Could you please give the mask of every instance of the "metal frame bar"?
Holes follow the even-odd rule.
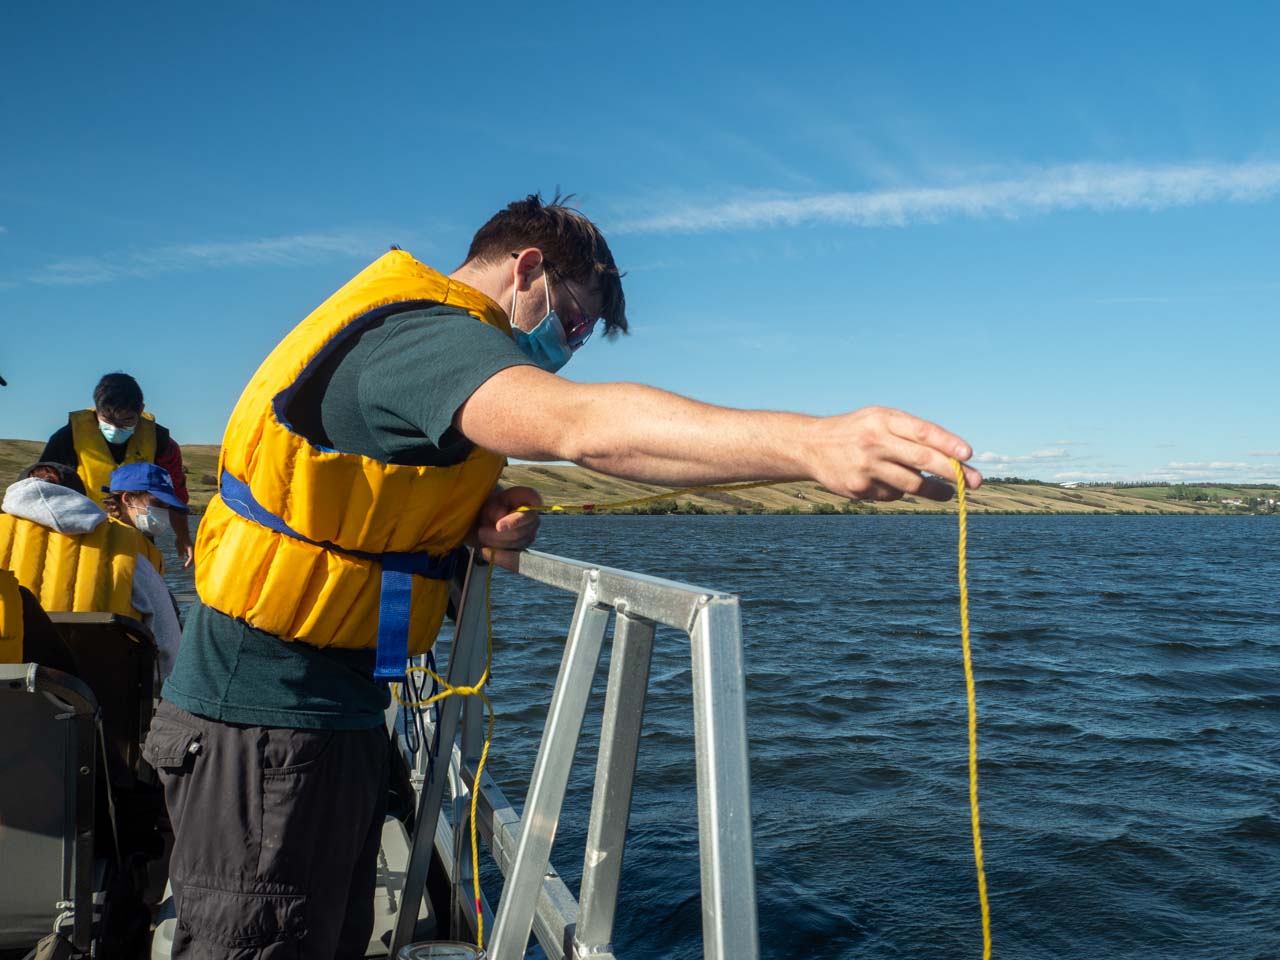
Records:
[[[524,957],[540,889],[550,861],[550,852],[595,671],[597,667],[610,610],[596,602],[596,571],[587,571],[583,579],[527,795],[518,848],[499,903],[489,953],[492,960],[519,960]]]
[[[590,818],[587,832],[580,895],[580,908],[575,937],[580,956],[611,955],[613,929],[655,633],[654,624],[619,611],[616,621]]]
[[[701,877],[704,956],[718,958],[746,958],[758,955],[745,708],[745,687],[738,603],[710,599],[700,610],[691,638]]]
[[[609,960],[656,623],[688,633],[691,651],[704,947],[706,960],[757,960],[759,954],[751,830],[741,627],[738,599],[725,593],[531,551],[499,552],[495,564],[578,597],[521,819],[487,773],[478,785],[472,782],[485,727],[479,703],[445,701],[437,733],[441,757],[423,788],[405,889],[416,891],[404,897],[391,956],[403,945],[404,916],[415,916],[426,873],[426,849],[433,837],[455,892],[454,922],[475,929],[474,904],[456,892],[472,876],[463,848],[470,791],[478,788],[477,827],[506,881],[490,931],[487,954],[491,960],[522,959],[531,929],[548,956],[568,960]],[[609,616],[617,611],[581,886],[581,907],[550,865],[550,854]],[[449,683],[471,682],[482,670],[485,643],[484,576],[474,566],[468,571],[449,666]],[[455,805],[454,830],[438,823],[446,771]],[[461,718],[462,743],[453,746]]]
[[[486,726],[483,704],[478,697],[464,697],[462,705],[462,720],[460,762],[456,768],[450,764],[453,805],[453,873],[454,879],[450,910],[452,929],[475,928],[475,908],[471,893],[473,870],[470,855],[470,784],[457,775],[457,771],[478,767],[484,743]],[[461,660],[461,683],[473,687],[482,676],[485,667],[487,635],[486,586],[490,569],[487,564],[477,570],[476,577],[479,583],[463,600],[464,605],[473,599],[471,613],[466,615],[466,623],[472,632],[460,644],[457,655]],[[482,896],[481,910],[485,909]]]
[[[435,844],[436,825],[439,819],[449,765],[438,758],[427,773],[420,793],[410,853],[399,910],[394,928],[389,956],[396,957],[403,946],[410,942],[424,895],[431,853]],[[470,658],[459,652],[474,644],[474,639],[483,629],[482,619],[477,630],[476,617],[483,617],[483,607],[474,601],[475,595],[482,594],[487,573],[473,562],[469,565],[462,589],[463,599],[458,616],[446,680],[450,685],[462,685],[461,675]],[[440,753],[447,756],[457,732],[462,709],[461,698],[449,697],[440,702],[439,728],[433,732],[440,745]],[[424,742],[419,748],[424,751],[430,748]]]

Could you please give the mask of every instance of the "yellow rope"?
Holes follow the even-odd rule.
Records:
[[[967,580],[967,528],[966,483],[962,465],[953,459],[958,497],[958,572],[963,659],[967,694],[969,758],[969,792],[974,851],[983,934],[983,960],[991,960],[990,916],[982,846],[979,813],[976,693],[971,656]],[[470,814],[470,832],[474,895],[477,923],[477,948],[483,951],[483,915],[481,903],[477,833],[477,805],[482,774],[487,760],[494,726],[493,706],[482,689],[490,678],[493,645],[490,588],[493,568],[491,564],[486,578],[485,599],[487,643],[485,669],[474,686],[451,686],[435,672],[423,667],[410,667],[409,671],[429,674],[442,688],[439,693],[420,701],[405,701],[399,696],[398,684],[392,689],[398,703],[407,708],[420,709],[451,696],[477,696],[484,703],[488,716],[488,728],[472,787]],[[738,484],[688,487],[659,494],[598,505],[605,508],[633,506],[696,492],[737,490],[775,485],[777,482],[750,482]],[[584,513],[598,509],[596,504],[566,506],[520,507],[521,511]]]
[[[959,532],[958,537],[958,571],[963,658],[966,683],[968,710],[969,770],[969,794],[974,850],[983,933],[983,960],[990,960],[991,952],[990,920],[980,826],[978,788],[977,721],[975,684],[971,660],[967,581],[967,522],[964,472],[960,462],[953,459],[958,497]]]
[[[423,673],[429,675],[442,689],[437,693],[423,700],[407,701],[401,698],[398,684],[392,686],[393,695],[398,703],[407,709],[421,709],[452,696],[477,696],[484,704],[488,717],[487,731],[472,787],[470,806],[470,839],[473,880],[473,890],[477,924],[477,950],[483,951],[484,922],[481,901],[477,830],[477,809],[481,780],[489,752],[494,726],[494,714],[491,702],[482,689],[490,678],[493,650],[490,590],[493,568],[489,565],[485,586],[486,644],[486,663],[480,679],[473,686],[451,686],[435,672],[425,667],[415,666],[408,668],[407,673]]]

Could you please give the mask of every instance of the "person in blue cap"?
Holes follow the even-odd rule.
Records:
[[[110,474],[109,483],[101,489],[105,495],[103,508],[113,517],[134,527],[154,542],[158,535],[171,529],[169,519],[173,510],[185,517],[189,509],[176,494],[169,470],[152,463],[130,463],[117,468]],[[162,680],[166,679],[173,665],[181,640],[181,625],[178,619],[176,605],[160,572],[141,562],[135,574],[135,582],[150,595],[150,616],[144,616],[144,621],[153,632],[159,656],[158,665]]]
[[[103,503],[111,515],[135,527],[153,540],[159,534],[171,529],[169,517],[172,509],[185,515],[189,509],[177,495],[169,471],[153,463],[132,463],[117,468],[111,473],[108,485],[101,489],[109,495]]]

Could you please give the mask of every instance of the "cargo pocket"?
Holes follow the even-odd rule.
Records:
[[[188,938],[198,945],[215,945],[226,949],[251,951],[248,956],[274,960],[297,957],[300,951],[298,942],[308,934],[305,913],[306,898],[304,894],[256,893],[223,890],[188,883],[183,885],[177,911],[178,938]],[[209,951],[192,950],[193,956],[202,956]]]
[[[263,743],[260,847],[256,874],[265,879],[305,886],[332,828],[333,808],[341,805],[344,771],[340,768],[341,752],[332,750],[339,738],[335,731],[267,729]]]
[[[201,731],[169,718],[157,715],[153,719],[143,747],[143,756],[157,772],[176,772],[188,766],[192,759],[201,749]]]

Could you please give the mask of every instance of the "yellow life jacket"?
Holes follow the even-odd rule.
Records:
[[[13,572],[20,584],[32,592],[46,611],[104,612],[117,613],[141,620],[143,615],[131,604],[132,583],[138,554],[146,556],[158,572],[163,572],[163,560],[157,548],[134,527],[108,517],[90,533],[75,535],[62,534],[33,521],[7,514],[0,514],[0,566]]]
[[[23,610],[18,580],[12,571],[0,568],[0,663],[23,663],[23,641],[24,633]]]
[[[364,269],[290,332],[264,361],[240,397],[228,424],[220,454],[220,488],[200,523],[196,553],[196,585],[202,603],[283,639],[312,645],[361,649],[379,647],[378,634],[391,628],[388,606],[399,605],[402,638],[407,619],[408,652],[413,655],[429,650],[447,607],[448,589],[443,562],[460,546],[506,463],[501,456],[476,446],[463,462],[450,466],[397,465],[317,446],[293,430],[288,418],[289,402],[300,386],[343,340],[389,314],[441,304],[458,307],[510,335],[507,315],[485,295],[424,266],[405,251],[393,250]],[[406,568],[425,575],[401,575]],[[385,675],[380,652],[378,676]]]
[[[155,463],[157,438],[154,416],[146,411],[141,415],[134,432],[127,443],[124,459],[117,464],[99,427],[96,410],[88,409],[70,413],[68,419],[78,460],[77,471],[85,487],[87,495],[98,505],[102,504],[105,496],[101,488],[108,485],[111,473],[119,466],[130,463]]]

